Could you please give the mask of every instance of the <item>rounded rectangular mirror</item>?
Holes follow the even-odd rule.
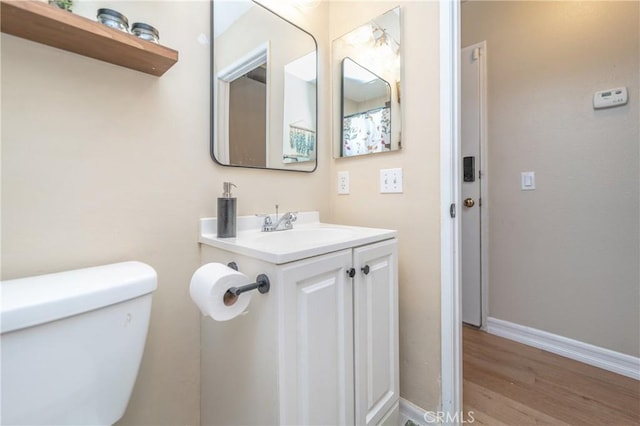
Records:
[[[221,165],[311,172],[315,170],[317,162],[317,44],[312,35],[255,1],[243,0],[213,0],[212,5],[212,42],[211,85],[212,95],[211,128],[211,157]]]
[[[333,101],[334,113],[333,151],[336,158],[379,153],[401,149],[401,113],[400,102],[401,56],[400,51],[401,41],[400,8],[397,7],[350,31],[332,42],[332,74],[335,81],[341,81],[341,92],[335,92]]]

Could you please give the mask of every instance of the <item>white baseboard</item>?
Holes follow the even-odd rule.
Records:
[[[420,425],[425,425],[425,415],[426,411],[414,404],[403,398],[400,398],[399,406],[400,410],[400,426],[404,426],[409,419],[414,423]]]
[[[635,379],[640,381],[640,358],[636,357],[568,338],[506,321],[489,317],[487,321],[487,332],[502,337],[528,345],[613,372]]]

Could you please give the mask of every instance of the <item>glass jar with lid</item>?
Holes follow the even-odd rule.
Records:
[[[157,29],[150,25],[143,23],[136,22],[132,24],[131,30],[132,34],[133,34],[142,39],[155,43],[159,43],[159,32]]]
[[[97,12],[97,21],[107,26],[124,32],[129,33],[129,28],[128,19],[122,14],[112,9],[100,8]]]

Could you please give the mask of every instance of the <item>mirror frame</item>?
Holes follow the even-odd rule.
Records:
[[[316,79],[315,114],[316,150],[315,166],[310,170],[304,170],[284,168],[264,167],[251,166],[228,164],[221,163],[215,156],[214,137],[214,114],[216,113],[215,104],[215,88],[217,83],[214,71],[214,54],[215,50],[214,23],[214,4],[215,0],[210,0],[210,62],[209,66],[210,82],[210,108],[209,113],[210,135],[210,156],[214,163],[225,167],[244,168],[262,170],[268,170],[307,173],[312,173],[316,171],[318,167],[318,151],[319,142],[318,133],[319,129],[318,122],[318,93],[319,61],[318,44],[316,38],[309,32],[287,19],[263,5],[253,0],[249,0],[256,6],[260,7],[301,31],[310,37],[313,42],[315,47],[316,57],[315,63]],[[289,164],[297,164],[295,163],[286,163]]]

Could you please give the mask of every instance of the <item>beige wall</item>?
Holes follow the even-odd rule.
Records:
[[[639,200],[639,141],[640,15],[638,2],[487,2],[471,1],[462,5],[462,42],[464,47],[487,39],[488,77],[489,281],[489,315],[635,356],[640,355]],[[629,90],[629,105],[595,112],[592,107],[593,92],[625,85]],[[519,186],[520,171],[535,171],[537,189],[533,192],[520,192]]]
[[[147,262],[158,271],[159,278],[145,354],[133,397],[121,424],[199,424],[199,313],[187,294],[190,277],[201,261],[197,237],[197,219],[216,215],[215,200],[225,179],[237,183],[238,214],[272,211],[277,202],[282,210],[320,210],[322,220],[399,229],[400,233],[401,396],[427,409],[438,408],[440,389],[440,309],[438,99],[421,95],[438,92],[438,3],[403,2],[405,32],[420,32],[420,37],[404,37],[404,81],[412,90],[403,95],[405,149],[399,152],[352,159],[331,160],[328,89],[319,93],[318,170],[312,174],[222,168],[209,159],[209,46],[197,41],[201,34],[209,35],[209,6],[207,2],[79,2],[75,11],[91,17],[97,7],[113,7],[135,21],[146,21],[158,27],[163,43],[180,51],[180,61],[161,79],[2,34],[1,94],[2,112],[2,278],[7,279],[132,259]],[[318,41],[320,58],[319,85],[328,87],[329,34],[327,28],[329,5],[324,3],[309,16],[280,6],[280,12],[312,33]],[[397,3],[331,2],[331,34],[340,35],[351,29],[353,16],[362,16],[364,21],[397,5]],[[403,166],[405,193],[398,195],[378,194],[378,169]],[[336,173],[341,170],[351,171],[351,196],[335,196]]]
[[[333,160],[330,171],[330,220],[339,223],[397,229],[399,233],[400,379],[401,396],[427,410],[436,410],[440,401],[440,269],[439,126],[439,18],[437,2],[384,2],[355,1],[351,2],[330,2],[330,39],[339,37],[358,25],[398,5],[402,6],[403,36],[403,83],[405,88],[402,99],[403,119],[403,151]],[[402,166],[404,181],[404,194],[379,194],[379,169]],[[350,171],[350,195],[337,195],[337,171]]]
[[[157,269],[160,285],[154,294],[151,324],[142,365],[131,401],[121,424],[152,425],[199,424],[200,349],[199,336],[199,312],[189,298],[188,287],[192,273],[201,263],[197,235],[198,218],[216,215],[216,199],[222,192],[222,181],[230,180],[237,184],[238,214],[273,211],[273,204],[279,203],[282,210],[318,210],[327,218],[330,147],[327,132],[319,132],[319,168],[312,174],[228,168],[215,165],[209,156],[209,46],[198,42],[199,34],[209,35],[209,4],[205,2],[123,2],[79,3],[75,9],[92,16],[97,7],[106,6],[122,11],[131,21],[146,21],[160,29],[161,42],[180,51],[180,61],[162,77],[158,78],[2,34],[1,92],[2,110],[2,279],[8,279],[133,259],[145,262]],[[294,17],[316,36],[322,57],[328,57],[325,6],[321,6],[316,18]],[[319,122],[322,128],[328,128],[328,99],[320,93]],[[320,83],[326,84],[327,66],[321,62]]]

